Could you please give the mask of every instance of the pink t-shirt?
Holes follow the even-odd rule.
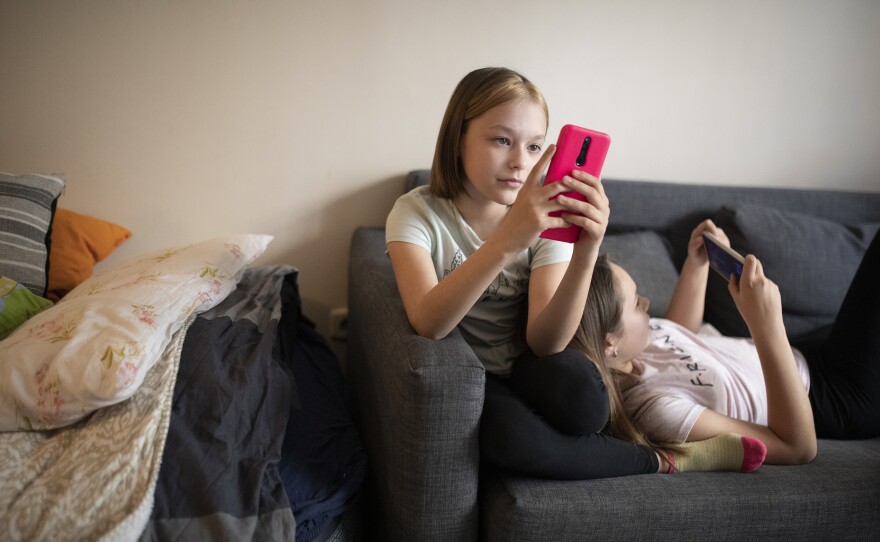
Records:
[[[761,366],[755,346],[750,339],[725,337],[707,323],[696,334],[672,321],[661,319],[651,319],[652,341],[648,348],[633,361],[636,372],[641,372],[642,383],[624,392],[624,403],[637,425],[651,438],[659,441],[684,442],[705,407],[730,417],[763,425],[767,425],[767,394]],[[806,389],[809,390],[810,377],[806,363],[801,353],[793,349],[794,357]]]

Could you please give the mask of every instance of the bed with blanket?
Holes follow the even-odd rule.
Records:
[[[230,236],[142,255],[91,277],[91,265],[113,251],[88,240],[92,260],[84,275],[62,289],[45,269],[55,253],[64,254],[62,231],[71,225],[53,220],[64,180],[57,176],[0,176],[0,269],[7,282],[0,306],[0,470],[0,540],[294,540],[299,541],[360,540],[359,499],[367,461],[352,419],[347,387],[333,353],[302,312],[295,267],[252,265],[272,239],[263,235]],[[130,233],[96,222],[117,247]],[[76,239],[88,238],[89,230],[78,221]],[[57,302],[47,299],[54,290]]]

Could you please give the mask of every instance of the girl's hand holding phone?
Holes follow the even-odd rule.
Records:
[[[573,170],[570,175],[566,175],[559,184],[564,185],[569,192],[575,192],[583,197],[584,201],[564,194],[559,195],[556,200],[562,207],[563,211],[561,217],[569,224],[577,226],[582,230],[575,242],[575,251],[580,251],[585,249],[589,252],[597,251],[605,235],[610,215],[610,203],[600,179],[584,171]]]
[[[728,288],[736,306],[754,337],[757,332],[764,332],[774,329],[773,324],[778,324],[784,334],[784,328],[782,319],[781,296],[778,286],[764,274],[763,267],[760,261],[754,255],[748,255],[745,260],[742,275],[738,281],[731,279]]]
[[[566,217],[565,227],[548,229],[540,235],[544,238],[573,243],[584,238],[583,230],[593,242],[585,241],[590,246],[600,243],[607,225],[607,198],[599,180],[606,155],[610,146],[610,136],[604,133],[569,124],[562,127],[557,142],[558,149],[550,164],[545,181],[545,185],[561,184],[566,187],[566,196],[563,200],[565,206],[559,211],[553,212],[554,216],[576,213],[585,210],[590,213],[584,215],[587,221],[574,220],[571,216]],[[593,208],[574,205],[571,200],[583,200],[587,203],[592,204]],[[589,221],[602,223],[602,214],[605,214],[604,225],[598,228]],[[582,190],[578,182],[588,184],[593,190]]]
[[[555,145],[550,145],[541,156],[520,189],[514,202],[499,229],[503,234],[503,238],[517,250],[523,250],[531,244],[541,232],[549,228],[556,228],[566,226],[565,220],[559,217],[550,216],[551,212],[559,210],[563,207],[554,198],[568,189],[559,182],[552,185],[542,186],[541,178],[556,150]]]
[[[502,225],[505,237],[521,250],[527,247],[538,234],[545,238],[544,232],[553,231],[569,232],[569,226],[576,226],[575,235],[570,242],[579,241],[574,247],[587,247],[589,252],[597,251],[606,230],[610,213],[609,201],[600,180],[586,171],[574,170],[560,178],[560,182],[541,183],[542,176],[559,149],[556,145],[550,145],[532,169]]]
[[[724,231],[720,228],[710,219],[707,219],[702,222],[692,231],[688,246],[688,258],[699,267],[708,266],[708,256],[704,244],[703,233],[709,233],[723,242],[729,247],[730,241]]]

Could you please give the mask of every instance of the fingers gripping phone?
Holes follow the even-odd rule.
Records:
[[[741,276],[743,268],[744,259],[740,254],[726,246],[716,237],[709,233],[703,232],[704,244],[707,254],[710,267],[713,269],[727,281],[731,274],[735,275],[738,281]]]
[[[561,129],[556,146],[556,151],[550,162],[544,184],[561,181],[564,176],[569,175],[575,169],[584,171],[596,177],[600,176],[610,143],[610,135],[569,124]],[[566,227],[546,229],[540,236],[543,238],[572,243],[578,239],[581,228],[575,225],[570,225]],[[574,191],[564,193],[569,197],[585,202],[585,197]],[[560,216],[563,211],[553,211],[550,216]]]

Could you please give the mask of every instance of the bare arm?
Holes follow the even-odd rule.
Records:
[[[697,332],[702,324],[704,313],[707,281],[709,272],[708,258],[703,243],[702,233],[707,231],[717,236],[727,242],[727,236],[710,220],[705,220],[693,230],[688,245],[688,256],[684,263],[674,291],[667,309],[666,317],[693,332]]]
[[[693,332],[697,332],[702,324],[704,313],[706,289],[708,274],[707,266],[701,266],[693,262],[691,258],[687,258],[683,266],[667,309],[666,317]]]
[[[583,315],[592,275],[592,264],[584,272],[574,272],[572,264],[560,263],[535,269],[531,274],[529,292],[529,320],[527,326],[527,341],[532,351],[539,356],[547,355],[562,351],[568,345],[575,333],[580,319]]]
[[[733,419],[707,409],[698,419],[687,440],[697,440],[725,432],[733,432],[762,439],[768,450],[766,462],[778,464],[800,464],[812,461],[816,454],[817,446],[812,411],[808,396],[799,374],[784,328],[778,287],[764,275],[760,262],[751,254],[746,260],[740,281],[731,280],[729,288],[736,304],[748,326],[756,346],[763,370],[768,400],[768,426],[762,426]]]
[[[586,174],[578,174],[578,179],[569,178],[567,184],[553,183],[547,187],[526,184],[518,196],[516,204],[497,231],[472,255],[439,283],[430,256],[422,247],[400,242],[389,243],[388,249],[397,282],[410,322],[420,335],[436,339],[444,337],[460,322],[501,270],[524,247],[510,241],[521,238],[531,241],[544,229],[572,223],[585,229],[575,246],[572,261],[540,267],[532,272],[529,285],[528,320],[526,336],[530,348],[540,356],[562,351],[570,341],[582,316],[599,247],[607,225],[609,210],[608,201],[600,181]],[[548,199],[561,191],[573,189],[585,195],[588,201],[583,202],[562,196],[550,203]],[[561,218],[548,217],[550,210],[572,211]],[[543,169],[540,163],[535,168],[540,173]],[[529,223],[535,224],[530,230],[526,228]],[[518,206],[523,201],[531,204]]]
[[[566,188],[555,183],[545,188],[540,183],[540,177],[555,150],[552,144],[535,166],[518,194],[515,202],[499,226],[474,253],[442,280],[438,281],[431,256],[423,247],[403,242],[388,243],[388,250],[398,287],[409,321],[419,335],[434,339],[443,338],[457,326],[508,262],[531,244],[543,229],[565,225],[564,219],[549,216],[550,211],[563,209],[561,204],[549,199]]]
[[[582,318],[600,245],[606,230],[610,213],[609,201],[600,180],[588,174],[577,171],[563,180],[568,190],[573,189],[585,196],[585,202],[562,196],[558,199],[568,212],[562,216],[566,221],[581,228],[580,236],[575,244],[571,261],[567,264],[548,265],[534,270],[530,278],[527,341],[532,351],[539,355],[547,355],[562,351],[572,339]]]
[[[492,280],[496,277],[510,257],[501,249],[485,244],[443,280],[438,281],[430,254],[423,247],[403,242],[390,242],[387,247],[402,300],[411,324],[419,335],[433,339],[443,338],[459,323],[478,300]]]

